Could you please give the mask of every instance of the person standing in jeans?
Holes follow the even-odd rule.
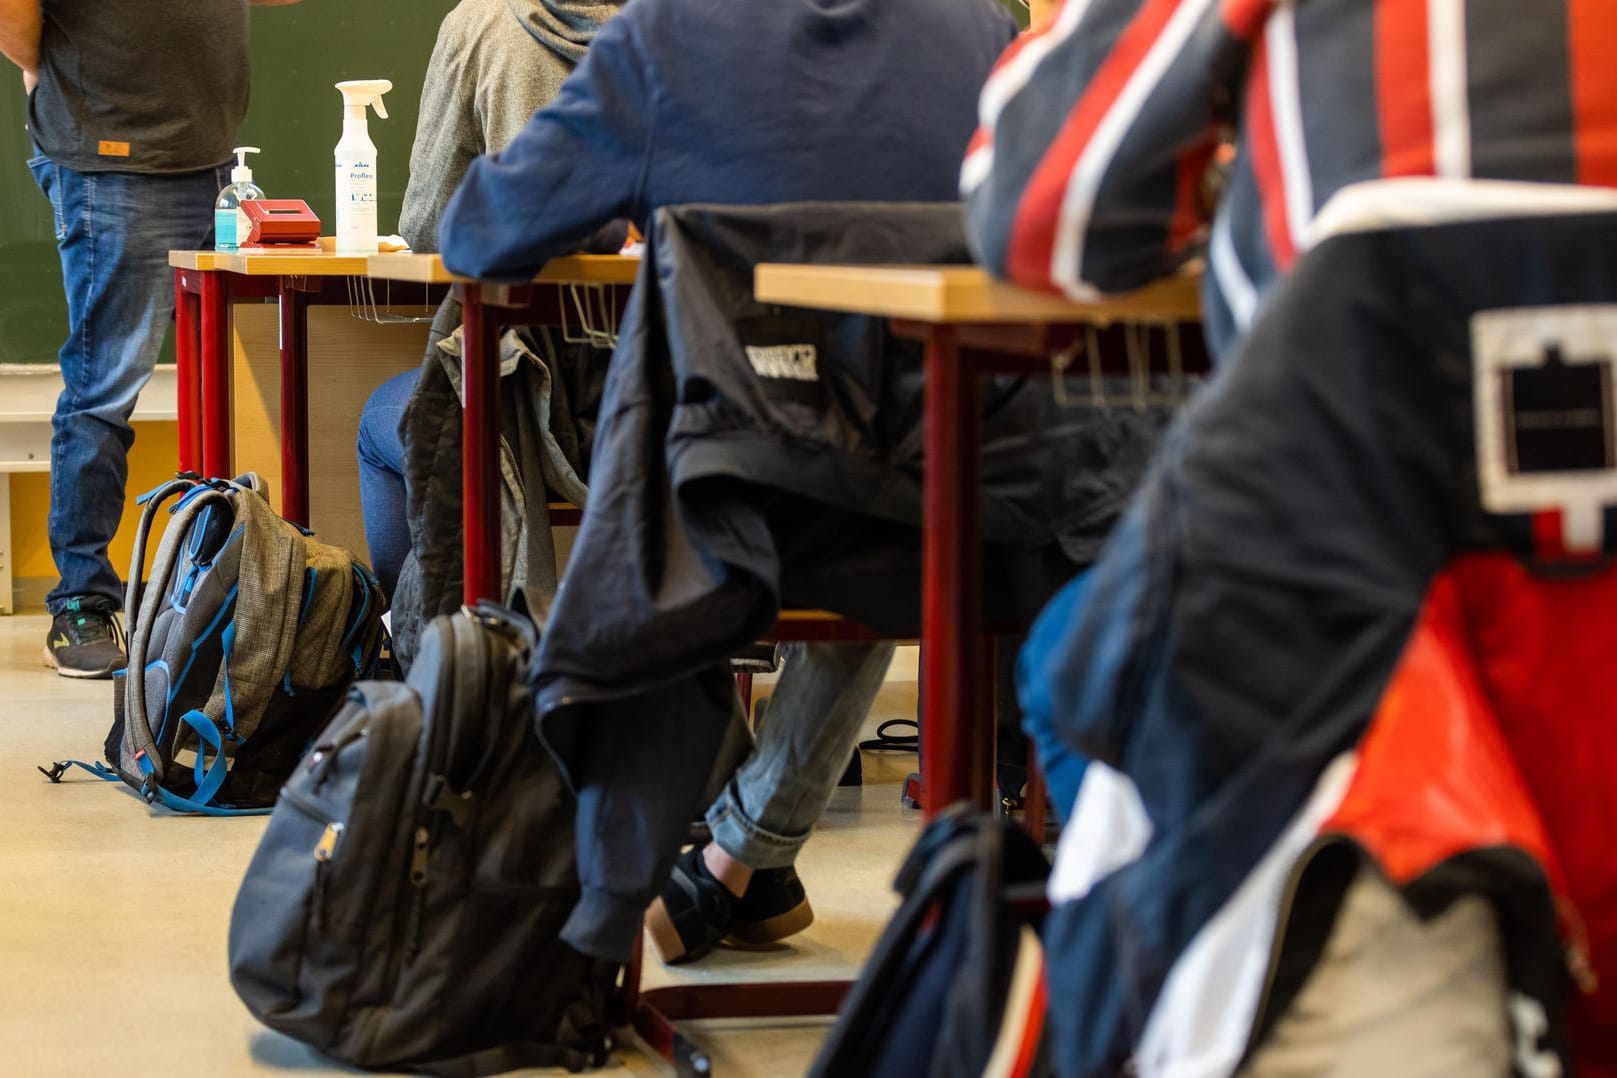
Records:
[[[106,678],[126,663],[118,615],[124,589],[107,553],[122,514],[135,402],[151,375],[175,301],[166,252],[209,245],[214,200],[228,180],[225,167],[249,101],[248,5],[285,6],[299,0],[149,0],[136,5],[108,0],[0,0],[0,51],[22,69],[34,153],[27,165],[52,209],[68,307],[69,334],[58,355],[65,384],[53,417],[48,535],[60,579],[45,601],[52,618],[44,659],[66,677]]]

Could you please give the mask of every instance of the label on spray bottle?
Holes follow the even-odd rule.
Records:
[[[338,251],[346,253],[375,253],[377,246],[377,174],[374,160],[351,160],[336,166],[337,215],[336,230]]]

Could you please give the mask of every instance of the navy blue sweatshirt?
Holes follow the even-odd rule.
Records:
[[[476,159],[443,216],[439,236],[444,262],[454,272],[485,278],[523,279],[615,218],[629,218],[644,228],[656,207],[695,202],[746,204],[818,200],[952,201],[958,198],[959,165],[976,124],[977,96],[995,60],[1017,34],[1011,18],[994,0],[633,0],[603,28],[553,104],[538,112],[504,152]]]

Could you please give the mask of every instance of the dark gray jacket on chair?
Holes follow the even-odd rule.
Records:
[[[558,754],[579,796],[580,900],[564,938],[584,952],[623,961],[639,931],[641,912],[666,878],[687,822],[700,807],[701,787],[734,697],[722,661],[769,630],[783,603],[829,609],[895,635],[913,635],[918,624],[922,390],[921,346],[892,336],[883,318],[770,307],[753,300],[753,267],[759,262],[961,263],[968,260],[956,204],[806,203],[755,208],[677,207],[659,211],[606,381],[591,469],[591,495],[569,568],[544,634],[534,673],[540,733]],[[991,613],[1026,617],[1094,554],[1140,475],[1165,420],[1161,412],[1057,405],[1045,379],[994,378],[984,382],[982,450],[986,594]]]

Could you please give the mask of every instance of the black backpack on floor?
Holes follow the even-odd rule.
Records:
[[[559,933],[579,895],[574,853],[574,802],[551,758],[537,739],[524,674],[535,638],[525,618],[487,605],[429,623],[407,682],[360,682],[285,786],[238,894],[228,943],[232,982],[250,1011],[265,1024],[349,1064],[450,1076],[491,1074],[530,1066],[564,1066],[576,1071],[605,1062],[617,966],[584,957],[560,941]]]
[[[1024,910],[1040,907],[1049,868],[1041,850],[1021,828],[960,805],[942,814],[924,830],[894,882],[903,899],[846,999],[810,1074],[813,1078],[1047,1078],[1054,1073],[1044,1035],[1044,964],[1035,921]]]

